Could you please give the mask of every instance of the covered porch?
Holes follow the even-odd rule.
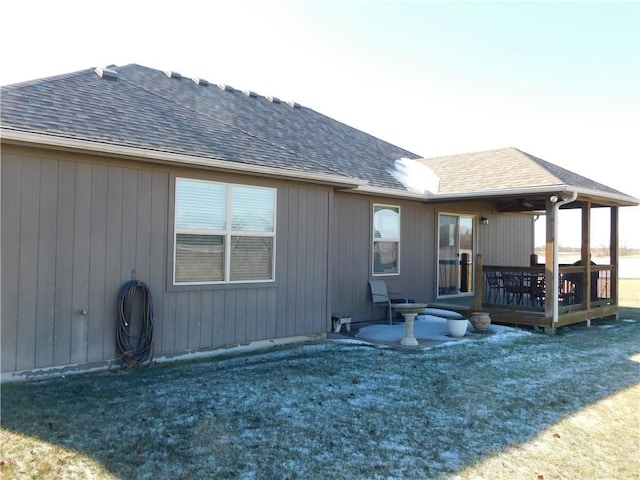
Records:
[[[612,199],[604,200],[587,194],[568,191],[514,201],[502,200],[496,206],[502,212],[527,212],[545,214],[546,240],[543,262],[539,262],[537,253],[531,253],[529,265],[513,266],[486,264],[482,254],[477,255],[476,261],[475,280],[476,291],[474,309],[490,312],[493,321],[500,324],[533,326],[544,328],[547,333],[555,333],[556,328],[572,324],[588,322],[594,319],[618,315],[618,249],[619,203]],[[569,264],[560,263],[558,239],[559,214],[560,209],[581,209],[581,240],[579,260]],[[591,222],[593,208],[606,208],[610,210],[609,252],[607,264],[596,264],[592,261]]]
[[[460,286],[449,293],[439,285],[438,300],[460,302],[491,313],[492,322],[510,325],[527,325],[541,327],[552,334],[557,327],[618,315],[619,248],[619,208],[637,206],[640,200],[515,148],[427,159],[422,161],[440,177],[440,191],[429,198],[430,202],[485,202],[489,209],[477,208],[480,223],[484,229],[467,242],[466,259],[461,251],[439,257],[439,281],[447,276],[442,271],[451,269]],[[567,209],[579,213],[579,249],[579,255],[566,264],[560,262],[558,225],[567,216],[559,214]],[[592,215],[595,211],[605,214],[609,211],[608,253],[595,264],[592,257]],[[508,222],[496,222],[502,230],[488,233],[496,220],[510,215],[529,215],[532,219],[532,237],[517,224],[509,229],[503,226]],[[535,221],[544,221],[544,260],[535,253]],[[453,259],[454,265],[446,265],[443,259]],[[460,208],[469,208],[467,203]]]

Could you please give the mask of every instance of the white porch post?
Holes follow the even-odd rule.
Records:
[[[555,333],[555,326],[558,322],[559,310],[559,293],[558,289],[559,281],[559,270],[558,237],[559,213],[560,207],[576,200],[577,196],[577,192],[572,192],[569,198],[560,197],[559,195],[553,195],[546,201],[547,221],[547,229],[546,233],[547,237],[546,254],[552,249],[552,256],[551,266],[548,257],[545,260],[546,265],[545,280],[545,297],[546,301],[545,306],[545,314],[548,315],[549,302],[551,301],[552,313],[552,324],[550,328],[550,333]],[[548,214],[551,210],[551,215]],[[549,266],[551,271],[549,273]]]

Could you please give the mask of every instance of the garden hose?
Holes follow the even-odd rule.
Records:
[[[124,364],[129,368],[136,367],[148,360],[150,363],[153,353],[153,344],[152,340],[153,330],[153,307],[151,295],[149,288],[143,281],[131,280],[122,286],[119,294],[118,303],[119,322],[117,328],[116,339],[118,352]],[[131,332],[132,316],[137,291],[142,294],[137,296],[142,298],[142,306],[139,332]]]

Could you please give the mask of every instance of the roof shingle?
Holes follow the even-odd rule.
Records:
[[[118,79],[102,78],[91,69],[38,81],[2,87],[2,127],[36,133],[45,133],[69,138],[197,156],[233,162],[299,171],[339,175],[367,180],[378,186],[402,188],[389,172],[394,161],[402,157],[419,158],[414,154],[307,108],[274,102],[263,96],[246,94],[235,90],[224,90],[213,84],[197,83],[188,78],[171,78],[161,71],[132,64],[121,67],[110,67],[118,74]]]
[[[507,191],[537,187],[572,186],[601,192],[605,196],[621,196],[635,200],[613,189],[513,148],[426,159],[303,106],[229,88],[133,64],[120,67],[108,66],[109,74],[92,69],[1,87],[1,125],[3,130],[52,135],[64,138],[201,158],[257,167],[271,167],[299,174],[323,174],[365,180],[369,186],[404,193],[408,189],[394,176],[395,162],[403,158],[417,160],[429,167],[440,177],[440,194],[461,194]]]

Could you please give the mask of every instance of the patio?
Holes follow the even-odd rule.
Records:
[[[396,320],[391,326],[385,321],[360,322],[351,324],[351,332],[331,333],[327,335],[329,339],[351,338],[368,343],[386,345],[399,348],[422,349],[445,343],[454,343],[482,339],[494,335],[499,335],[517,332],[517,328],[493,324],[485,331],[481,332],[475,331],[470,322],[469,322],[466,334],[462,337],[454,337],[449,334],[446,318],[431,315],[418,315],[415,320],[413,334],[418,342],[418,346],[405,346],[400,343],[405,336],[406,326],[404,320]]]

